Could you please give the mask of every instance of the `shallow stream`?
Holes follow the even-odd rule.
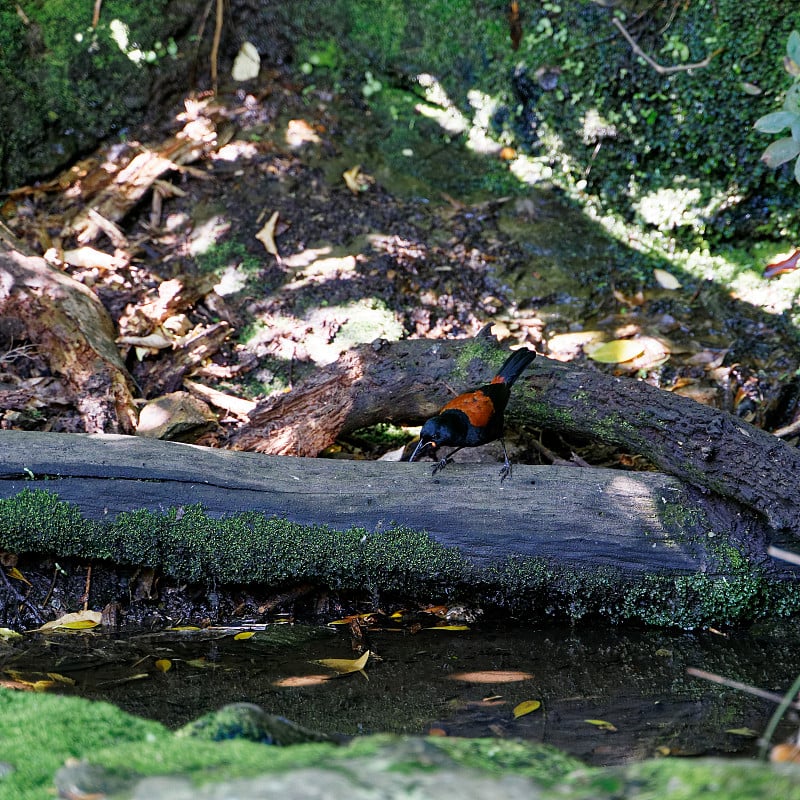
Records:
[[[249,702],[323,733],[353,735],[378,732],[519,738],[551,744],[594,765],[614,764],[659,755],[752,754],[775,706],[768,701],[686,675],[690,666],[781,694],[796,677],[797,633],[741,636],[585,627],[534,629],[486,624],[466,630],[373,630],[367,635],[373,653],[364,672],[340,675],[312,661],[331,658],[356,659],[346,628],[276,625],[260,629],[250,639],[236,639],[230,629],[113,636],[88,633],[34,635],[17,647],[6,647],[0,659],[3,671],[32,682],[52,673],[59,676],[50,691],[109,701],[132,713],[176,727],[231,702]],[[540,700],[539,709],[515,719],[512,710],[524,700]],[[787,718],[778,733],[785,737],[797,730],[797,722]]]

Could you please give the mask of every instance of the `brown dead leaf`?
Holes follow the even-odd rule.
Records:
[[[275,239],[276,233],[276,228],[279,216],[279,212],[275,211],[269,219],[255,236],[264,246],[268,253],[274,256],[279,263],[280,257]]]

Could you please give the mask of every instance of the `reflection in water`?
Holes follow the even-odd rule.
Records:
[[[662,754],[753,753],[755,741],[726,731],[747,729],[762,732],[775,706],[767,701],[686,676],[686,667],[695,667],[780,693],[795,679],[797,640],[784,635],[725,637],[709,633],[696,634],[561,626],[547,629],[485,625],[465,631],[370,631],[369,681],[356,674],[331,677],[313,660],[354,657],[348,635],[340,630],[299,626],[270,626],[246,640],[235,640],[230,632],[208,631],[111,637],[86,634],[37,637],[2,655],[2,668],[24,675],[53,672],[75,680],[74,686],[56,682],[55,691],[110,701],[128,711],[175,727],[230,702],[250,702],[314,730],[355,735],[382,731],[476,737],[517,737],[551,744],[592,764],[611,764]],[[514,707],[530,699],[542,702],[535,710],[515,718]],[[169,658],[172,668],[162,673],[154,662]]]

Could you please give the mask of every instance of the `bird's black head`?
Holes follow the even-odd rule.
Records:
[[[447,412],[426,421],[421,430],[419,442],[408,461],[413,461],[428,447],[435,451],[437,447],[446,446],[459,447],[463,445],[466,432],[466,426],[465,421],[461,419],[462,413],[454,414]]]

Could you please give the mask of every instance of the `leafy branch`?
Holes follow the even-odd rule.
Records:
[[[763,116],[754,123],[755,129],[762,133],[777,134],[789,129],[790,135],[784,136],[770,144],[763,153],[760,160],[772,168],[776,168],[796,157],[794,172],[795,180],[800,184],[800,33],[795,29],[789,36],[787,47],[787,56],[784,60],[784,66],[788,73],[793,76],[794,82],[787,92],[781,110]]]

